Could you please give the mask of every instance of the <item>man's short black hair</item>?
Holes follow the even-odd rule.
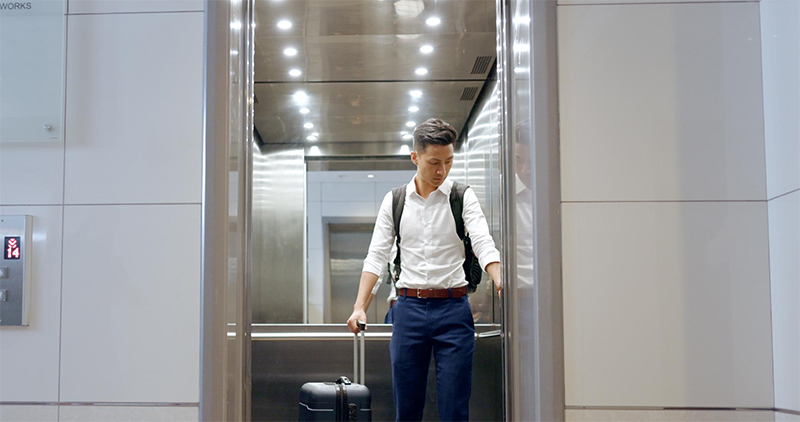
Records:
[[[436,118],[430,118],[416,127],[413,134],[414,144],[414,150],[418,152],[423,152],[428,145],[441,145],[446,146],[454,143],[458,135],[457,131],[448,123]]]

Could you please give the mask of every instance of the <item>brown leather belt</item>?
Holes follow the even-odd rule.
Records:
[[[438,299],[453,298],[459,298],[467,294],[467,286],[449,289],[410,289],[404,288],[398,289],[398,294],[402,296],[420,298],[434,298]]]

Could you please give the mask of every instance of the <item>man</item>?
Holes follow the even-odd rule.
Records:
[[[390,350],[397,421],[421,421],[426,397],[427,376],[432,352],[435,357],[439,419],[443,421],[467,421],[468,417],[474,343],[474,325],[467,295],[467,283],[462,266],[465,258],[464,246],[457,234],[449,200],[453,182],[447,179],[454,157],[454,142],[458,134],[452,126],[438,119],[429,119],[414,130],[414,148],[410,157],[419,170],[406,188],[404,207],[399,227],[401,263],[401,274],[396,284],[398,299],[392,310],[393,328]],[[358,332],[357,320],[366,321],[365,311],[370,292],[389,259],[395,236],[392,208],[392,193],[388,192],[382,202],[360,282],[359,291],[348,325],[354,333]],[[490,235],[489,228],[476,196],[471,189],[467,189],[463,198],[463,221],[481,266],[491,276],[499,293],[501,286],[499,254]]]

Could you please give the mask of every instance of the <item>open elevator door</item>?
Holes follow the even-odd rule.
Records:
[[[563,420],[563,343],[561,331],[560,240],[558,173],[557,88],[555,58],[555,3],[529,0],[497,0],[502,139],[503,211],[502,223],[506,294],[503,299],[505,420]],[[255,1],[206,1],[206,48],[203,225],[203,294],[201,348],[201,420],[250,420],[251,335],[250,310],[248,301],[250,257],[250,195],[252,179],[253,51]]]

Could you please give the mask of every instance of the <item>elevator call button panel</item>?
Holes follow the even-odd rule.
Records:
[[[0,260],[0,326],[27,326],[29,309],[32,258],[31,254],[32,246],[32,216],[17,215],[11,216],[1,215],[0,220],[0,238],[3,248]]]

